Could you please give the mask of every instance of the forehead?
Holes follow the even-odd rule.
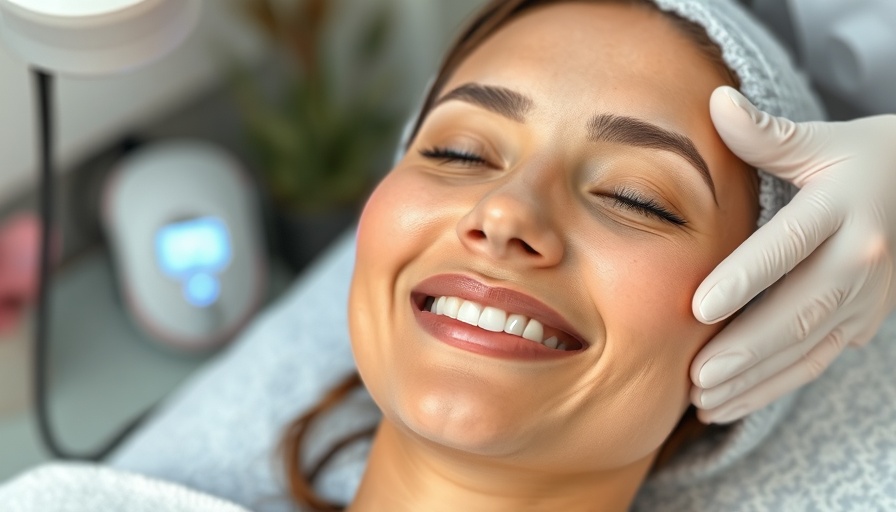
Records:
[[[561,2],[527,10],[501,28],[468,56],[444,88],[446,92],[463,83],[478,82],[504,86],[532,97],[535,111],[556,118],[588,117],[596,113],[615,113],[643,118],[667,128],[682,132],[693,138],[717,139],[709,118],[708,99],[714,87],[726,83],[723,74],[692,41],[662,13],[645,7],[598,2]]]

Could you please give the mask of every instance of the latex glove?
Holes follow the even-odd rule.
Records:
[[[770,285],[768,293],[734,319],[700,351],[691,365],[692,399],[702,422],[730,423],[819,377],[847,346],[865,346],[896,304],[894,261],[896,254],[896,115],[883,115],[846,122],[819,122],[795,123],[757,110],[747,99],[728,86],[715,89],[710,101],[711,117],[724,143],[745,162],[793,183],[802,190],[772,220],[758,230],[712,272],[696,290],[691,309],[698,320],[709,324],[725,319]]]

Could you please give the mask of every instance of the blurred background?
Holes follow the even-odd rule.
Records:
[[[452,35],[481,0],[216,0],[205,2],[197,26],[184,43],[161,60],[128,73],[91,78],[58,76],[56,86],[57,183],[56,192],[57,263],[50,303],[49,410],[62,446],[75,451],[90,451],[137,414],[162,397],[211,356],[215,350],[184,350],[160,340],[128,310],[108,234],[101,220],[103,191],[121,162],[143,149],[174,140],[202,140],[233,156],[250,181],[261,219],[263,253],[268,265],[259,309],[277,296],[330,240],[351,225],[372,186],[389,168],[402,125],[414,108]],[[29,67],[0,43],[0,421],[0,482],[44,459],[30,409],[31,347],[36,243],[37,127]]]
[[[333,238],[351,226],[373,185],[389,170],[401,130],[461,23],[483,0],[205,0],[196,29],[171,55],[132,72],[96,78],[57,78],[57,163],[54,283],[50,295],[49,410],[62,446],[79,452],[92,449],[142,411],[167,394],[241,330],[253,316],[283,291]],[[0,482],[48,457],[37,438],[31,410],[32,321],[35,284],[37,178],[36,119],[29,67],[0,44]],[[205,298],[249,293],[213,272],[243,272],[260,295],[257,301],[243,305],[227,328],[219,328],[213,342],[173,341],[134,307],[137,292],[123,276],[133,244],[102,219],[117,206],[159,209],[173,193],[134,182],[135,197],[107,194],[144,163],[149,148],[171,148],[179,140],[203,141],[212,153],[170,151],[164,155],[188,155],[168,166],[197,187],[183,197],[206,194],[196,162],[221,162],[238,169],[250,219],[243,225],[214,223],[225,216],[160,214],[144,242],[153,273],[163,266],[171,272],[152,278],[170,288],[158,293],[178,294],[186,271],[193,290]],[[807,15],[841,18],[833,1],[818,2],[811,11],[804,1],[757,0],[749,3],[797,56],[805,40],[792,26],[795,18]],[[868,105],[846,101],[835,83],[818,83],[834,119],[845,119],[869,113]],[[249,270],[241,267],[240,244],[249,244],[259,259]],[[172,318],[208,310],[208,304],[182,304]],[[214,331],[227,308],[196,320]],[[859,87],[845,78],[843,87]]]

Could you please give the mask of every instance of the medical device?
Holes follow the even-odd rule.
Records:
[[[35,82],[40,146],[39,151],[40,175],[39,199],[42,229],[35,330],[34,385],[35,405],[39,434],[49,452],[56,458],[101,460],[129,434],[149,411],[132,421],[105,446],[91,454],[73,454],[60,446],[51,428],[46,397],[47,348],[49,317],[48,293],[51,279],[49,247],[53,222],[54,156],[52,97],[54,72],[77,75],[94,75],[131,69],[157,59],[175,47],[185,38],[197,21],[202,0],[0,0],[0,37],[20,57],[31,65]]]
[[[140,150],[118,164],[104,191],[103,219],[125,300],[135,322],[155,337],[178,349],[194,352],[216,347],[231,337],[257,309],[266,283],[266,268],[261,239],[262,228],[252,184],[236,159],[212,144],[202,142],[180,141],[156,145]]]

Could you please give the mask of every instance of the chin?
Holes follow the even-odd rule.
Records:
[[[425,441],[473,455],[479,455],[492,457],[509,455],[518,451],[518,447],[526,444],[522,437],[523,418],[511,409],[504,394],[504,402],[494,393],[486,393],[471,389],[463,390],[451,385],[441,388],[429,385],[424,388],[407,389],[394,401],[399,407],[386,414],[397,426]]]

